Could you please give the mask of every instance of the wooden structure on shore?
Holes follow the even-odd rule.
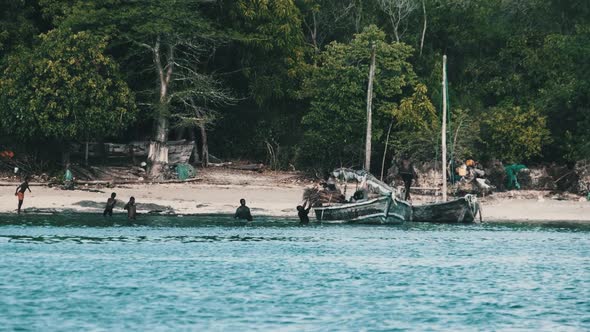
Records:
[[[129,158],[134,161],[140,160],[145,162],[148,156],[150,143],[149,141],[133,141],[128,143],[103,143],[91,142],[71,145],[71,153],[75,155],[83,156],[86,161],[89,157],[96,158]],[[168,150],[168,164],[181,164],[188,163],[193,152],[195,144],[195,141],[180,140],[178,141],[171,141],[167,142]]]

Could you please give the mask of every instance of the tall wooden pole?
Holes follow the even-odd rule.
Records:
[[[373,88],[373,83],[375,72],[375,67],[376,47],[374,43],[372,43],[371,58],[368,86],[367,99],[367,125],[366,134],[365,157],[365,163],[364,168],[366,171],[370,171],[371,153],[372,127],[372,110]]]
[[[384,169],[387,152],[388,144],[394,119],[392,116],[386,138],[385,145],[382,162],[381,168],[381,172],[380,181],[383,181]]]
[[[442,124],[441,136],[442,148],[442,186],[442,198],[443,202],[447,202],[447,169],[446,171],[447,164],[446,153],[447,155],[446,136],[446,130],[447,108],[447,79],[446,64],[447,58],[445,54],[443,57],[443,74],[442,85],[443,97]]]

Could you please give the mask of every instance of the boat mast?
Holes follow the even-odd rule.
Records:
[[[447,80],[446,63],[447,59],[446,55],[443,55],[443,69],[442,90],[443,94],[442,111],[442,131],[441,135],[442,149],[442,198],[443,202],[447,202],[447,175],[446,168],[447,162],[446,155],[447,151],[446,140],[446,129],[447,107]]]
[[[365,157],[365,162],[364,169],[368,172],[370,172],[371,152],[372,128],[372,110],[373,88],[373,81],[375,73],[375,68],[376,46],[374,41],[371,46],[372,47],[371,54],[371,60],[369,76],[367,98],[367,123],[366,134]]]

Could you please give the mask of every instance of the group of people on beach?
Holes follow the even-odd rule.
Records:
[[[24,196],[27,189],[30,193],[31,191],[29,184],[30,178],[27,176],[21,184],[15,189],[15,195],[18,199],[18,206],[17,211],[20,215],[22,205],[24,200]],[[237,209],[234,215],[234,219],[252,221],[253,219],[250,209],[246,204],[245,198],[240,199],[240,205]],[[301,224],[308,224],[309,222],[308,214],[312,206],[311,202],[307,201],[302,206],[300,205],[296,207]],[[114,191],[107,200],[103,214],[104,217],[108,216],[112,217],[114,209],[117,203],[116,194]],[[132,195],[124,207],[127,212],[127,218],[130,220],[136,220],[136,206],[135,199]]]
[[[15,192],[15,196],[17,196],[18,202],[17,213],[20,214],[21,210],[24,200],[25,192],[27,191],[32,192],[30,188],[29,182],[30,178],[26,176],[23,182],[16,188]],[[113,192],[107,202],[102,216],[113,216],[113,210],[116,205],[117,201],[116,197],[116,193]],[[124,207],[125,210],[127,210],[127,215],[128,219],[132,220],[136,220],[136,209],[135,198],[132,196]]]

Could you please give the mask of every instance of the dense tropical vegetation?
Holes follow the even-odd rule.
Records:
[[[73,141],[109,141],[150,140],[155,150],[164,153],[168,139],[197,139],[202,159],[207,160],[209,151],[220,158],[239,158],[269,162],[275,168],[328,168],[341,165],[356,166],[363,165],[367,83],[372,51],[376,54],[373,97],[372,171],[380,172],[384,151],[387,165],[392,157],[407,153],[425,161],[438,159],[441,98],[441,65],[443,53],[448,56],[451,123],[449,134],[455,156],[509,162],[573,162],[590,156],[590,2],[574,0],[366,0],[90,0],[0,0],[0,146],[22,153],[39,153],[40,146],[52,144],[42,152],[58,155]],[[157,152],[150,161],[157,166],[161,161]]]

